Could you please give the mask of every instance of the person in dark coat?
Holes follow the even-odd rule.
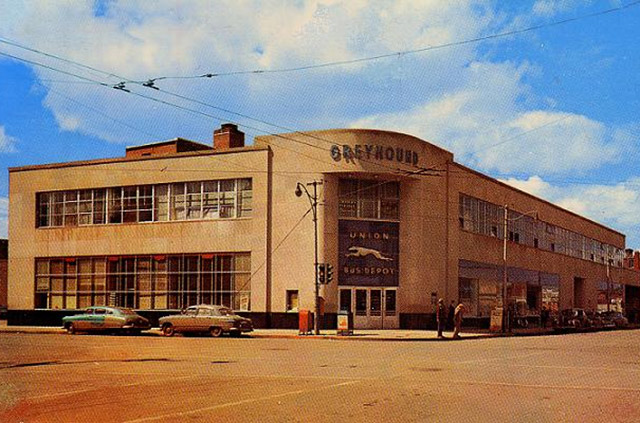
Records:
[[[436,312],[436,316],[438,331],[437,337],[441,339],[444,338],[443,334],[446,324],[446,309],[444,303],[444,301],[441,297],[438,301]]]
[[[453,338],[455,339],[459,339],[460,337],[459,333],[461,328],[465,307],[461,302],[456,308],[454,312],[454,331]]]
[[[454,322],[455,302],[452,300],[449,306],[448,311],[447,324],[448,330],[453,330],[454,324]]]

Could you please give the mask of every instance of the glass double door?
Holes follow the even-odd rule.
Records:
[[[340,287],[340,310],[351,312],[353,319],[354,329],[394,329],[399,327],[399,322],[397,308],[397,288],[367,287]]]

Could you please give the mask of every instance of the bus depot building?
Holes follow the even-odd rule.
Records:
[[[452,153],[410,135],[377,130],[347,129],[290,133],[256,137],[252,146],[245,146],[244,134],[230,123],[214,131],[213,146],[179,139],[127,148],[125,157],[77,162],[10,168],[8,325],[59,325],[61,317],[91,305],[109,305],[133,308],[156,322],[159,317],[198,303],[226,305],[252,319],[257,327],[297,328],[299,309],[315,310],[314,226],[310,210],[317,181],[318,262],[333,265],[333,279],[319,288],[323,328],[334,328],[339,310],[350,311],[355,328],[424,329],[432,324],[437,298],[466,304],[465,322],[487,327],[492,310],[505,300],[520,315],[536,318],[544,307],[554,313],[566,308],[611,309],[637,314],[640,309],[640,272],[624,267],[625,235],[456,163]],[[296,197],[298,182],[309,192]]]

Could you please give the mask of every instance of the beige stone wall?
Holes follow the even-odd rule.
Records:
[[[9,309],[32,309],[34,299],[34,258],[41,257],[147,254],[167,254],[197,252],[251,252],[252,272],[257,271],[252,288],[252,309],[265,311],[266,295],[265,289],[266,268],[255,266],[266,261],[266,235],[268,150],[248,149],[234,154],[188,154],[169,158],[113,161],[102,164],[89,164],[15,169],[10,172],[10,213],[9,235],[11,246],[9,257]],[[192,221],[115,224],[59,228],[36,228],[36,193],[49,191],[223,179],[245,177],[253,179],[253,210],[251,218]]]
[[[315,272],[314,267],[313,223],[311,213],[290,233],[292,229],[310,206],[306,196],[299,198],[294,195],[297,182],[305,183],[320,179],[324,182],[319,191],[319,262],[331,262],[336,268],[334,282],[321,288],[321,296],[326,299],[326,312],[336,312],[338,304],[338,284],[340,272],[338,268],[338,178],[396,180],[400,182],[400,286],[398,292],[398,311],[408,313],[423,313],[429,307],[431,291],[444,292],[446,288],[446,265],[444,260],[446,237],[445,217],[447,210],[445,176],[419,176],[410,174],[422,168],[434,167],[444,169],[447,162],[452,160],[451,153],[409,135],[373,130],[331,130],[302,134],[288,134],[284,136],[258,137],[255,145],[269,145],[273,151],[274,208],[273,229],[273,245],[283,244],[273,253],[273,273],[274,311],[282,311],[285,307],[285,290],[298,289],[301,295],[300,308],[313,309]],[[418,162],[416,166],[395,160],[377,160],[362,153],[362,159],[349,161],[343,159],[336,161],[331,155],[331,145],[345,146],[379,145],[417,152]]]
[[[370,130],[330,130],[257,137],[253,147],[214,153],[186,153],[178,156],[131,160],[109,160],[61,166],[40,166],[11,170],[10,175],[10,205],[9,308],[14,309],[33,309],[35,257],[186,253],[193,252],[251,252],[252,270],[252,311],[285,312],[287,290],[299,290],[301,308],[314,309],[314,233],[311,213],[305,215],[310,206],[306,196],[296,197],[294,193],[298,182],[324,181],[318,191],[319,262],[334,263],[336,281],[320,290],[327,302],[326,311],[335,313],[338,303],[338,178],[392,180],[400,182],[400,262],[398,308],[399,313],[431,313],[431,293],[450,301],[458,298],[458,259],[497,264],[502,264],[502,240],[461,231],[458,222],[458,201],[460,192],[497,204],[508,204],[520,212],[538,211],[540,219],[624,249],[623,235],[453,163],[452,154],[420,139],[404,134]],[[47,191],[234,178],[251,177],[253,181],[253,215],[245,219],[108,225],[67,228],[36,228],[35,201],[37,192]],[[561,274],[561,308],[572,305],[573,277],[586,278],[587,296],[595,301],[595,282],[606,277],[606,266],[515,244],[508,243],[509,266]],[[360,159],[348,160],[331,156],[334,144],[340,148],[371,145],[398,148],[416,153],[417,161],[376,159],[360,148]],[[636,273],[613,270],[611,277],[637,284]],[[427,175],[416,174],[420,168],[437,169]]]
[[[450,263],[451,278],[450,283],[454,288],[457,284],[457,262],[458,258],[472,261],[502,265],[503,261],[503,240],[472,233],[461,230],[457,222],[459,192],[499,205],[508,204],[510,208],[521,213],[537,212],[540,220],[584,235],[604,243],[624,249],[625,243],[624,235],[537,198],[514,189],[463,167],[454,165],[451,170],[451,204],[455,219],[451,222],[450,239],[454,246]],[[607,265],[593,262],[514,243],[507,242],[507,266],[560,274],[560,308],[565,308],[579,306],[596,308],[597,282],[607,281]],[[612,267],[609,272],[613,282],[638,285],[638,279],[631,273]],[[578,305],[579,299],[574,299],[574,281],[576,277],[585,279],[585,301]]]

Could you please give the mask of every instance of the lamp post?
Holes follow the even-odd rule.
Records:
[[[320,330],[319,321],[320,317],[319,313],[320,309],[319,298],[318,258],[318,240],[317,217],[317,186],[322,185],[322,181],[317,181],[313,181],[305,185],[299,182],[296,184],[295,194],[297,197],[301,197],[303,192],[308,196],[311,207],[314,225],[314,256],[315,278],[315,285],[314,326],[314,333],[319,336]],[[313,186],[313,194],[310,193],[306,186]]]

